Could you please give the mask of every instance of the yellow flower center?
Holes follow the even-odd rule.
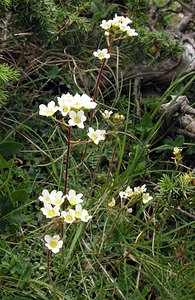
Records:
[[[75,198],[71,198],[73,199],[69,199],[71,200],[69,201],[72,206],[76,205],[77,202]]]
[[[98,59],[103,59],[104,58],[104,54],[103,53],[99,53],[98,57],[100,58]]]
[[[81,212],[75,212],[75,215],[77,218],[81,218]]]
[[[74,120],[75,123],[78,124],[82,121],[81,120],[79,117],[75,117]]]
[[[62,202],[61,199],[57,199],[55,202],[55,205],[61,205]]]
[[[91,138],[92,140],[96,140],[97,138],[98,137],[94,134],[92,134]]]
[[[47,114],[50,116],[52,116],[54,113],[53,109],[48,109]]]
[[[63,112],[66,112],[64,113],[68,112],[69,108],[68,110],[68,107],[63,107]]]
[[[53,208],[52,211],[51,209],[48,213],[48,216],[52,217],[55,216],[55,212]]]
[[[52,248],[56,248],[58,244],[56,241],[50,241],[50,245]]]
[[[66,218],[67,221],[72,221],[73,219],[71,215],[67,215]]]

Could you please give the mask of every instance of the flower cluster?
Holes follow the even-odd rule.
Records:
[[[89,214],[87,210],[83,209],[81,203],[83,203],[82,196],[83,198],[83,194],[77,194],[73,189],[69,190],[69,193],[64,196],[62,192],[53,190],[50,194],[48,190],[44,189],[39,199],[45,205],[41,209],[46,218],[50,218],[60,217],[60,220],[65,223],[71,224],[80,220],[84,222],[88,222],[92,218]],[[57,234],[52,237],[46,234],[45,239],[46,243],[46,247],[54,253],[57,253],[62,246],[62,242]],[[61,205],[66,199],[68,200],[69,206],[66,211],[61,209]]]
[[[58,102],[57,106],[54,101],[49,102],[47,106],[43,104],[42,103],[39,107],[39,114],[43,116],[50,117],[54,115],[59,110],[63,117],[68,116],[70,118],[68,122],[69,126],[76,126],[80,128],[84,128],[84,121],[86,121],[86,117],[84,114],[84,110],[94,109],[95,108],[97,104],[94,102],[92,98],[85,94],[79,95],[77,92],[74,96],[69,93],[65,94],[64,93],[61,97],[57,97]]]
[[[125,198],[125,199],[129,198],[131,199],[133,203],[140,199],[142,200],[144,204],[148,203],[149,201],[153,199],[153,197],[148,194],[150,193],[145,193],[147,189],[145,183],[144,185],[136,187],[135,186],[133,190],[130,186],[127,187],[125,191],[121,191],[119,194],[119,196],[122,198],[120,199]]]
[[[174,157],[173,158],[177,166],[179,164],[182,159],[182,157],[181,153],[183,149],[182,148],[174,147],[173,151]]]
[[[100,26],[105,30],[105,34],[106,36],[109,35],[110,30],[111,31],[115,34],[121,33],[125,33],[126,36],[137,36],[138,34],[135,30],[128,25],[133,22],[127,17],[121,16],[117,16],[117,14],[114,15],[116,16],[112,19],[107,21],[105,20],[103,20]]]

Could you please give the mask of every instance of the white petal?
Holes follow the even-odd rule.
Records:
[[[59,241],[58,243],[58,247],[61,248],[62,248],[63,242],[64,241]]]
[[[58,241],[60,240],[60,236],[57,234],[53,236],[53,240],[54,239]]]
[[[63,196],[63,192],[61,191],[59,191],[57,192],[55,197],[57,198],[61,198]]]
[[[69,115],[71,119],[72,117],[72,119],[76,117],[76,112],[75,112],[71,110],[70,112],[69,110]]]
[[[72,190],[69,190],[68,196],[75,197],[76,195],[76,194],[75,190],[71,189]]]
[[[49,249],[54,253],[56,254],[57,253],[60,251],[58,247],[54,248]]]
[[[92,134],[94,133],[94,129],[91,127],[89,127],[89,133]]]
[[[49,235],[45,235],[44,238],[44,239],[48,244],[52,239],[53,238]]]
[[[49,193],[47,189],[45,189],[42,191],[42,195],[45,197],[48,197],[49,195]]]
[[[76,125],[80,128],[84,128],[84,124],[82,123],[80,123]]]
[[[81,110],[77,112],[77,115],[80,119],[81,118],[84,116],[84,112],[85,111]]]
[[[68,122],[70,126],[75,126],[76,125],[74,121],[72,120],[74,119],[70,119]]]
[[[55,107],[55,103],[56,102],[52,101],[48,103],[48,108],[54,108]]]

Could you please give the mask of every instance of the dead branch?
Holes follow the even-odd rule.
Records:
[[[183,17],[180,22],[176,25],[175,29],[177,30],[175,31],[184,32],[185,32],[189,24],[189,23],[193,21],[193,18],[195,14],[194,10],[193,12],[190,13]]]
[[[161,114],[164,114],[165,124],[166,128],[170,128],[173,123],[176,123],[176,126],[171,129],[171,132],[175,134],[175,133],[184,135],[188,138],[193,139],[195,138],[195,109],[189,105],[189,102],[186,96],[179,96],[175,101],[176,96],[171,96],[171,101],[162,105],[160,110]]]
[[[7,36],[9,31],[8,28],[10,22],[11,16],[12,18],[12,13],[10,12],[9,11],[5,18],[2,22],[3,23],[2,28],[2,40],[5,41],[7,40]]]

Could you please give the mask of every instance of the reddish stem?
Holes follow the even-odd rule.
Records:
[[[102,77],[103,71],[107,63],[107,59],[106,58],[104,59],[99,72],[98,75],[95,86],[93,95],[92,97],[94,102],[96,101],[98,93],[98,89],[100,84],[100,81]],[[84,153],[83,153],[82,157],[82,161],[84,161],[88,147],[88,142],[85,147]],[[93,117],[94,117],[94,112],[93,110],[90,116],[89,122],[89,126],[91,126]],[[110,52],[112,45],[114,41],[114,39],[112,39],[109,45],[107,51],[108,49],[108,53]]]
[[[107,59],[106,58],[104,59],[99,72],[96,82],[93,95],[92,97],[94,102],[95,102],[98,94],[98,90],[99,86],[103,71],[107,63]],[[108,49],[108,52],[109,54],[112,46],[113,41],[112,39],[109,45],[107,51]]]
[[[71,143],[71,129],[73,128],[69,127],[68,128],[68,142],[67,147],[66,160],[65,164],[66,162],[66,168],[64,174],[64,193],[63,191],[64,197],[67,193],[67,188],[68,178],[69,162],[70,151]],[[63,211],[65,208],[65,203],[63,203]]]
[[[65,165],[64,180],[64,188],[63,195],[65,196],[67,193],[68,178],[69,164],[70,151],[71,143],[71,133],[72,129],[71,126],[66,128],[68,128],[68,140],[67,149]],[[62,230],[62,240],[64,236],[64,225],[63,223],[61,228]],[[62,206],[62,210],[66,209],[65,208],[65,201]]]

